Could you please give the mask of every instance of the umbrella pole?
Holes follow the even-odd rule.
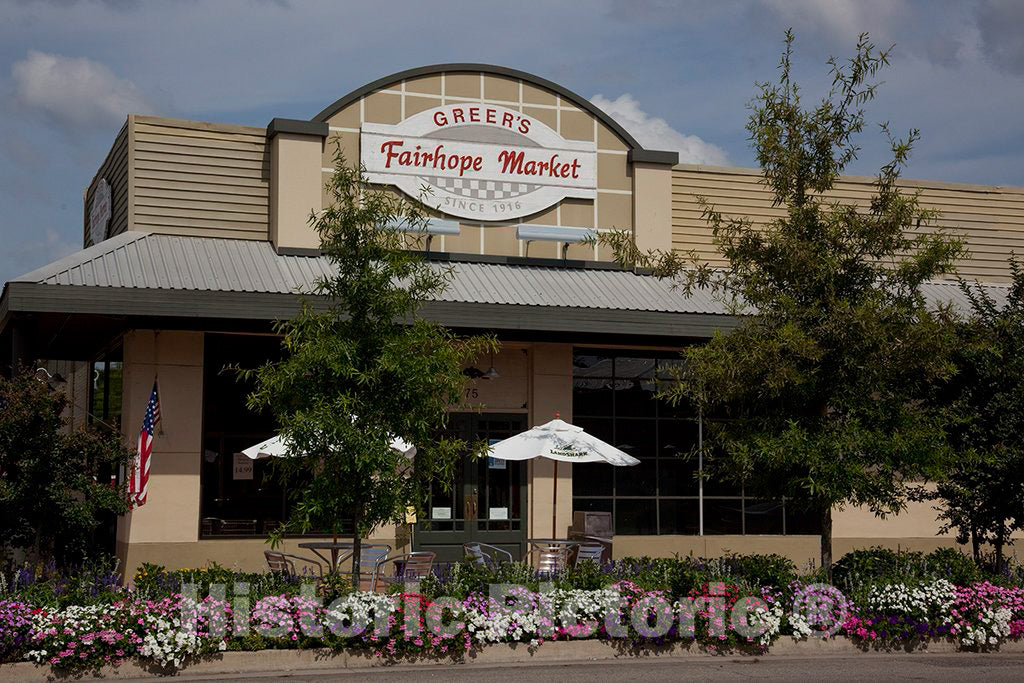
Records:
[[[557,539],[556,519],[557,511],[557,491],[558,461],[554,459],[553,499],[552,524],[552,538]]]

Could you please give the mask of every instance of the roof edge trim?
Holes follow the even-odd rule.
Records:
[[[314,121],[308,121],[275,117],[271,120],[266,129],[266,136],[269,140],[279,134],[285,134],[304,135],[323,138],[327,137],[329,133],[329,127],[326,123]]]
[[[340,110],[364,96],[387,85],[398,81],[445,72],[479,72],[519,79],[555,92],[596,117],[623,139],[632,150],[643,150],[642,145],[618,123],[602,110],[581,96],[558,84],[530,73],[502,66],[476,63],[450,63],[425,66],[398,72],[378,79],[347,94],[324,109],[314,117],[313,121],[324,122]]]

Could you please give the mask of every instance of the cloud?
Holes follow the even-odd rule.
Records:
[[[7,249],[0,258],[0,282],[19,276],[66,256],[81,248],[77,243],[68,240],[57,230],[48,227],[43,230],[43,234],[32,239],[21,236],[11,236]]]
[[[761,4],[795,29],[798,36],[807,33],[811,35],[825,33],[833,40],[852,42],[862,32],[867,31],[884,42],[907,13],[907,3],[902,0],[761,0]]]
[[[13,64],[11,68],[14,102],[27,111],[39,113],[61,126],[73,129],[98,128],[108,129],[110,125],[119,123],[130,113],[152,113],[160,110],[131,81],[117,77],[106,65],[86,58],[71,58],[30,49],[26,58]]]
[[[1024,75],[1024,32],[1021,27],[1024,23],[1024,4],[1017,0],[988,0],[979,4],[976,15],[981,51],[995,66],[1015,74]]]
[[[650,149],[672,151],[679,151],[680,163],[688,163],[712,165],[729,165],[726,153],[716,145],[707,142],[696,136],[684,134],[674,129],[663,119],[649,116],[646,112],[642,111],[634,97],[627,92],[613,101],[599,94],[591,98],[591,102],[619,123],[645,147]]]

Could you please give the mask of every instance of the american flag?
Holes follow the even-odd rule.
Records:
[[[138,440],[137,450],[131,479],[129,483],[129,501],[132,507],[138,507],[145,504],[147,498],[151,456],[153,451],[153,443],[155,430],[160,421],[160,408],[157,383],[155,380]]]

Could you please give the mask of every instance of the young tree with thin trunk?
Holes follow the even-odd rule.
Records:
[[[276,324],[282,337],[283,359],[238,374],[256,381],[247,403],[252,410],[271,409],[293,454],[276,463],[285,484],[292,490],[292,504],[288,520],[271,535],[276,546],[286,533],[330,532],[336,536],[353,526],[355,582],[358,587],[361,538],[385,522],[403,523],[409,506],[420,510],[432,480],[450,481],[460,457],[483,454],[486,445],[443,437],[449,407],[461,404],[465,364],[496,346],[492,337],[459,337],[443,326],[426,320],[417,313],[425,302],[442,291],[451,276],[450,268],[428,262],[405,242],[410,233],[424,235],[428,218],[422,205],[385,190],[370,188],[358,170],[347,165],[339,152],[328,187],[329,207],[310,218],[332,272],[319,280],[315,293],[322,297],[322,307],[305,304],[296,318]],[[413,460],[390,447],[395,436],[417,446]]]
[[[853,204],[829,194],[842,172],[858,155],[854,138],[866,125],[862,106],[875,96],[874,76],[887,62],[888,52],[879,52],[863,34],[850,61],[830,60],[833,88],[815,107],[805,108],[791,75],[792,33],[787,32],[778,83],[761,83],[747,124],[765,184],[783,215],[765,225],[754,225],[748,218],[726,216],[704,201],[704,213],[726,265],[718,269],[680,253],[640,252],[625,234],[608,237],[623,263],[652,267],[660,276],[679,278],[684,290],[706,286],[724,294],[743,316],[737,329],[716,334],[709,343],[688,349],[676,380],[664,393],[669,399],[691,401],[703,410],[709,432],[705,458],[713,475],[744,484],[748,493],[786,500],[821,515],[821,564],[829,572],[832,561],[832,510],[848,505],[865,506],[881,516],[903,510],[915,480],[940,477],[947,461],[941,418],[922,402],[932,382],[953,372],[949,359],[952,340],[944,311],[928,308],[920,289],[927,280],[951,272],[963,244],[931,228],[935,213],[922,207],[916,194],[899,188],[898,179],[918,134],[916,130],[900,141],[883,125],[893,157],[879,172],[868,204]]]
[[[75,427],[61,416],[70,402],[66,393],[52,388],[28,367],[15,368],[11,379],[0,376],[0,571],[15,548],[24,550],[29,561],[45,563],[52,560],[60,567],[74,566],[88,559],[97,558],[108,550],[96,546],[96,533],[107,516],[128,512],[125,484],[115,485],[111,475],[130,464],[133,454],[125,445],[119,432],[107,427]]]
[[[959,284],[970,305],[970,315],[957,324],[958,342],[954,358],[958,371],[937,396],[938,404],[949,412],[949,440],[959,456],[950,469],[949,476],[932,489],[923,489],[923,499],[939,502],[940,519],[944,522],[941,532],[956,530],[958,542],[971,544],[974,559],[981,560],[981,544],[991,544],[995,569],[1002,570],[1005,546],[1012,542],[1011,533],[1024,527],[1024,333],[1024,271],[1014,258],[1009,262],[1012,278],[1005,301],[997,301],[984,288],[965,282]]]

